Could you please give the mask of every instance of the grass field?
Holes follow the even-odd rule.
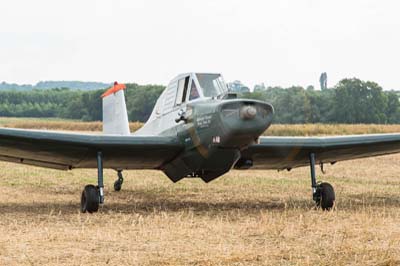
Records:
[[[76,120],[66,120],[54,118],[16,118],[0,117],[0,127],[17,128],[27,129],[50,130],[77,131],[84,131],[91,132],[102,131],[102,122],[98,121],[92,122],[84,122]],[[131,122],[130,127],[132,132],[136,130],[142,126],[142,123],[138,122]]]
[[[109,170],[105,171],[106,203],[96,215],[80,214],[79,209],[80,192],[85,184],[96,182],[96,170],[77,170],[66,172],[0,162],[0,265],[383,265],[400,265],[400,155],[386,156],[338,163],[332,166],[327,165],[325,176],[318,170],[319,178],[334,185],[337,198],[335,210],[330,212],[316,210],[311,200],[309,169],[305,168],[295,169],[290,172],[262,171],[234,171],[208,184],[196,179],[187,179],[173,185],[162,173],[154,171],[125,171],[125,181],[121,192],[113,192],[112,185],[117,173]]]

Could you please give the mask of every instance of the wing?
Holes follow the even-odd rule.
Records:
[[[101,135],[79,134],[55,132],[27,130],[11,129],[0,128],[0,160],[27,164],[58,169],[87,168],[93,168],[97,167],[96,158],[96,152],[103,151],[104,168],[125,169],[157,169],[177,156],[183,150],[183,146],[179,143],[176,138],[169,137]]]
[[[242,152],[242,159],[253,159],[253,168],[264,169],[289,169],[302,166],[309,165],[309,153],[315,153],[317,163],[333,163],[340,161],[368,157],[390,154],[400,152],[400,134],[378,134],[376,135],[360,135],[333,137],[261,137],[259,144],[252,145],[247,149]]]

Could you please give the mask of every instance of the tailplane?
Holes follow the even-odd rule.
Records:
[[[126,105],[125,100],[124,91],[127,87],[123,84],[119,84],[115,82],[113,87],[109,89],[102,95],[103,109],[103,134],[124,135],[130,135],[129,123],[128,118]]]

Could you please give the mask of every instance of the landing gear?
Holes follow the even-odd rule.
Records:
[[[311,182],[312,187],[313,199],[316,203],[318,207],[319,207],[323,210],[330,210],[333,208],[335,200],[335,193],[333,188],[330,184],[325,182],[321,183],[317,183],[316,179],[315,168],[315,154],[311,153],[309,157],[310,157]]]
[[[319,184],[318,183],[317,190],[318,195],[318,199],[316,202],[318,207],[321,207],[322,210],[330,210],[333,208],[335,200],[335,193],[333,188],[331,184],[324,182]]]
[[[90,213],[97,212],[99,208],[99,196],[98,189],[93,185],[86,185],[84,189],[81,196],[81,212],[83,213],[88,212]]]
[[[90,185],[85,186],[81,196],[81,212],[83,213],[88,212],[90,213],[97,212],[99,208],[99,205],[104,203],[104,195],[103,172],[103,159],[102,152],[97,152],[97,156],[98,178],[98,186]]]
[[[118,178],[114,183],[114,189],[115,191],[119,191],[121,190],[124,179],[122,174],[122,170],[118,170]]]

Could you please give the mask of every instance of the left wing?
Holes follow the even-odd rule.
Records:
[[[30,130],[10,129],[0,128],[0,161],[8,161],[58,169],[87,168],[97,168],[96,154],[100,150],[103,154],[103,163],[105,168],[122,169],[157,169],[174,158],[183,150],[183,146],[178,142],[176,138],[168,137],[140,136],[96,135]]]
[[[377,134],[375,135],[358,135],[330,137],[261,137],[259,144],[250,145],[248,149],[242,151],[242,159],[253,159],[253,169],[289,169],[297,167],[309,165],[309,155],[314,152],[317,163],[333,163],[340,161],[368,157],[390,154],[400,152],[400,134]]]

